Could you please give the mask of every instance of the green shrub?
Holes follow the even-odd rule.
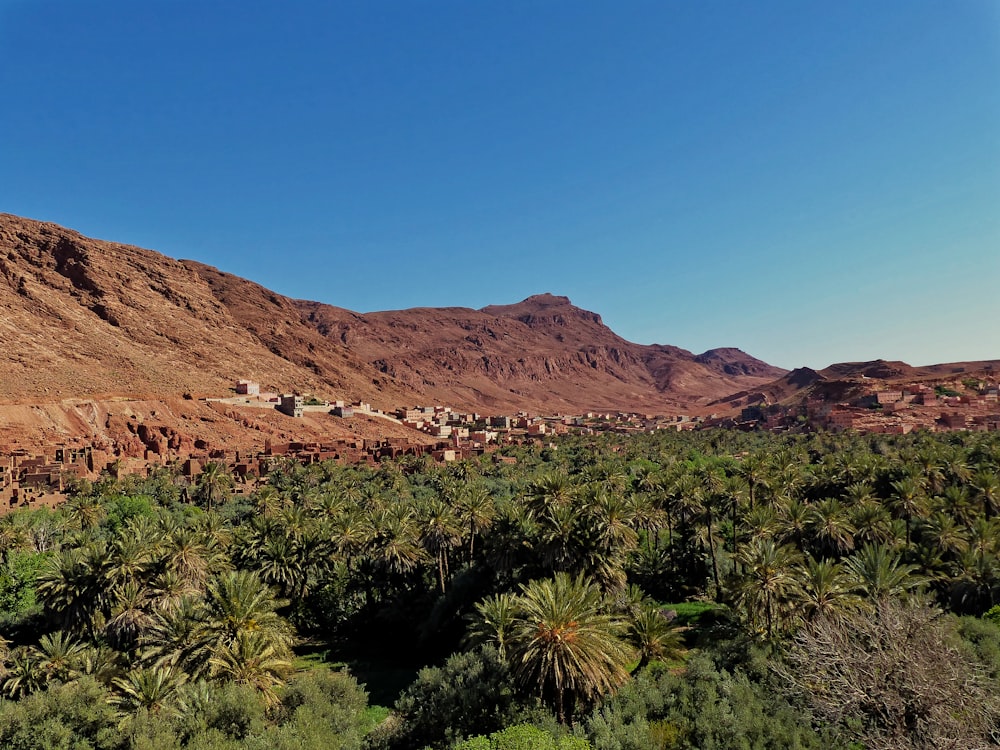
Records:
[[[453,746],[454,750],[591,750],[592,746],[586,739],[570,736],[557,736],[545,730],[530,724],[518,724],[491,734],[487,737],[481,736],[474,737]]]
[[[493,646],[485,646],[477,651],[458,653],[450,656],[443,667],[431,667],[421,670],[416,680],[402,694],[394,706],[400,721],[391,736],[379,738],[377,746],[392,748],[445,748],[464,737],[496,731],[525,717],[525,711],[514,690],[512,677]]]

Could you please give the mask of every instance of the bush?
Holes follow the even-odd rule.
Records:
[[[421,670],[415,682],[405,690],[396,702],[394,710],[399,719],[391,736],[380,736],[375,746],[391,748],[445,748],[465,737],[492,732],[524,719],[527,712],[512,688],[513,680],[506,665],[500,660],[495,647],[485,646],[476,651],[459,653],[450,656],[443,667],[431,667]]]
[[[453,746],[454,750],[591,750],[591,744],[584,739],[570,736],[558,736],[545,730],[529,724],[519,724],[491,734],[487,737],[483,736],[474,737]]]
[[[691,657],[685,673],[677,675],[663,669],[648,669],[621,689],[615,697],[585,719],[583,730],[596,750],[720,750],[724,748],[796,748],[800,750],[823,750],[844,746],[834,735],[821,735],[810,725],[808,715],[792,705],[762,679],[752,680],[741,668],[731,673],[719,668],[708,654],[702,653]]]
[[[53,750],[65,748],[92,748],[96,750],[123,750],[126,742],[117,730],[118,717],[107,701],[108,692],[92,678],[86,677],[76,682],[52,687],[17,702],[0,702],[0,746],[6,750]]]

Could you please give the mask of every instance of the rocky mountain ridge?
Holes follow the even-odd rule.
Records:
[[[91,239],[56,225],[3,214],[0,220],[0,295],[7,345],[1,369],[0,399],[25,400],[47,397],[218,395],[226,393],[236,377],[250,377],[270,389],[311,392],[333,398],[364,399],[384,408],[410,403],[438,402],[481,411],[643,410],[658,413],[684,411],[738,389],[764,382],[784,372],[731,348],[697,355],[672,346],[645,346],[626,341],[605,326],[598,314],[575,307],[568,298],[542,293],[512,305],[491,305],[479,310],[460,308],[422,308],[361,314],[319,302],[293,300],[254,283],[195,261],[177,261],[150,250]]]

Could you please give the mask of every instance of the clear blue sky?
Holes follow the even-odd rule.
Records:
[[[480,306],[513,302],[544,290],[569,296],[631,341],[674,344],[696,351],[731,345],[785,368],[882,357],[918,364],[1000,357],[1000,3],[996,0],[605,2],[571,0],[298,2],[145,0],[0,0],[0,210],[69,226],[91,236],[148,247],[174,257],[198,259],[287,294],[363,311],[421,306]]]

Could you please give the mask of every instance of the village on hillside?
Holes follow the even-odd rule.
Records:
[[[306,465],[330,460],[345,464],[377,465],[380,460],[411,456],[446,462],[494,453],[497,463],[515,460],[494,452],[505,445],[543,444],[552,435],[610,433],[631,434],[667,429],[680,430],[727,428],[781,432],[819,429],[905,435],[913,431],[1000,431],[1000,398],[996,381],[970,379],[949,385],[917,383],[888,388],[878,380],[867,384],[864,378],[849,383],[852,397],[846,400],[831,399],[828,393],[815,393],[795,405],[770,404],[764,394],[750,394],[738,416],[657,415],[621,412],[591,412],[575,415],[533,415],[523,411],[512,415],[486,415],[444,406],[405,406],[386,413],[364,402],[329,401],[302,395],[261,391],[259,383],[244,379],[237,380],[230,396],[204,399],[228,407],[274,410],[296,420],[311,412],[342,420],[358,416],[387,420],[422,434],[418,440],[397,437],[275,442],[269,438],[256,450],[235,450],[172,434],[143,421],[129,426],[137,438],[133,444],[106,446],[77,442],[46,446],[42,451],[0,446],[0,514],[19,508],[54,507],[64,501],[77,480],[95,480],[104,473],[116,478],[128,475],[146,476],[159,467],[174,467],[188,482],[195,482],[207,464],[217,464],[235,479],[235,492],[249,494],[265,481],[272,466],[289,460]]]

